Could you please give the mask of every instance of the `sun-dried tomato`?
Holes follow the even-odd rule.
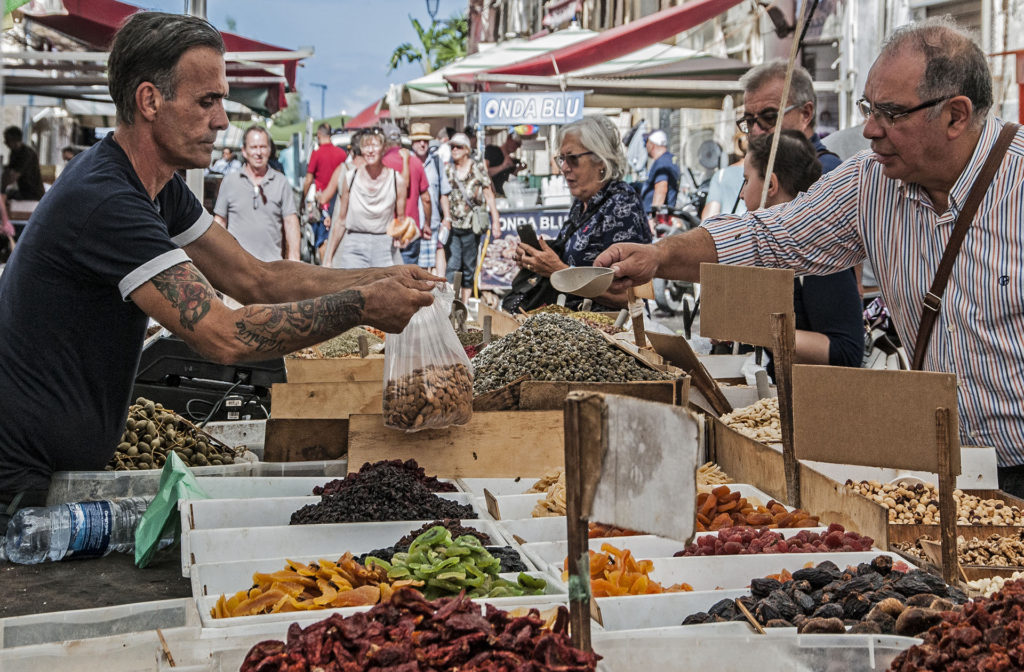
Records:
[[[287,642],[262,642],[250,650],[242,666],[243,672],[267,671],[300,672],[315,669],[324,671],[357,672],[373,669],[382,672],[410,672],[426,667],[437,671],[458,669],[464,672],[590,672],[596,668],[597,655],[572,648],[565,632],[568,616],[564,606],[553,619],[555,630],[543,629],[545,621],[536,609],[516,618],[487,604],[482,616],[479,606],[463,595],[429,602],[417,591],[404,589],[396,592],[391,601],[346,618],[336,614],[302,630],[296,624],[289,628]]]

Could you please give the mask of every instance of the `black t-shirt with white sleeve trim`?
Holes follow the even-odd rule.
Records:
[[[123,150],[110,135],[71,162],[34,211],[0,280],[0,492],[47,488],[52,472],[63,470],[101,470],[112,456],[123,428],[149,318],[129,299],[130,294],[163,270],[190,260],[182,248],[205,234],[213,220],[177,174],[152,201]]]

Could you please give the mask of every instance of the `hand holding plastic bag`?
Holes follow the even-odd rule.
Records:
[[[452,286],[445,283],[434,290],[434,303],[418,310],[400,334],[388,337],[385,352],[383,411],[385,425],[408,432],[466,424],[471,419],[473,399],[473,370],[468,357],[448,318],[454,298]]]

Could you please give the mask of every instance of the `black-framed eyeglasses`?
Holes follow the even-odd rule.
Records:
[[[916,106],[905,109],[899,106],[875,105],[863,98],[857,101],[857,106],[863,116],[866,120],[873,117],[877,121],[885,121],[890,128],[900,119],[913,113],[942,103],[954,97],[954,95],[948,95],[923,102]]]
[[[560,154],[555,156],[555,161],[559,168],[564,168],[566,164],[573,169],[577,168],[581,157],[589,155],[594,155],[595,153],[591,151],[582,152],[573,154]]]
[[[259,209],[261,199],[263,206],[267,204],[268,200],[261,184],[255,184],[253,188],[254,192],[253,201],[253,206],[254,210]]]
[[[774,128],[780,116],[784,115],[791,111],[801,106],[797,104],[793,104],[785,108],[780,114],[778,108],[770,107],[762,110],[756,114],[745,114],[736,121],[736,125],[741,132],[745,134],[749,134],[755,122],[762,131],[769,132]]]

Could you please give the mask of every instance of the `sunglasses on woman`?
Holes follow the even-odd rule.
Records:
[[[589,155],[594,155],[594,152],[590,151],[571,154],[560,154],[555,156],[555,160],[559,168],[564,168],[567,164],[570,168],[574,169],[578,167],[581,157]]]

